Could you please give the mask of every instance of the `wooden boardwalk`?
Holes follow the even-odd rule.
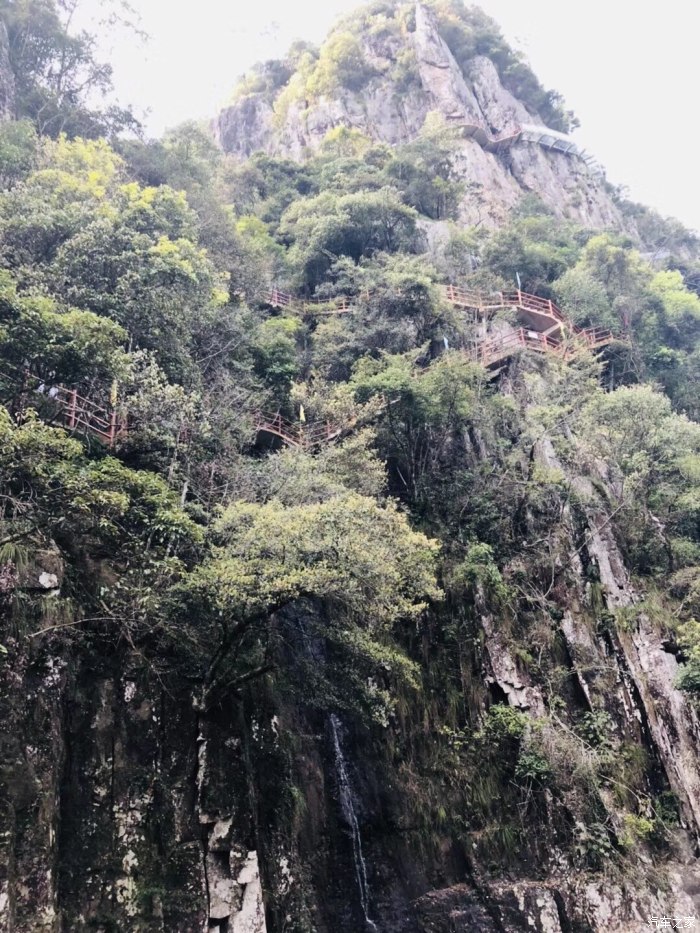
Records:
[[[258,412],[255,416],[255,427],[256,435],[265,434],[274,436],[281,439],[288,446],[304,449],[312,449],[316,447],[339,437],[343,429],[328,423],[315,423],[308,426],[300,422],[294,423],[283,417],[280,413]]]
[[[518,290],[507,293],[481,293],[453,285],[442,285],[442,297],[454,307],[471,312],[475,320],[487,321],[500,311],[515,310],[523,326],[483,338],[465,352],[471,359],[487,368],[500,365],[503,361],[524,350],[545,354],[570,362],[586,350],[596,350],[616,341],[625,341],[604,328],[581,329],[573,325],[553,301]],[[93,437],[110,448],[128,432],[127,414],[116,405],[105,405],[82,395],[73,387],[45,384],[36,375],[4,365],[0,370],[0,382],[9,386],[20,410],[30,397],[45,422],[58,424],[73,433]],[[307,424],[291,422],[280,414],[261,411],[254,415],[255,436],[277,437],[287,446],[309,450],[338,438],[353,426],[323,423]],[[371,301],[375,292],[366,290],[353,297],[343,297],[329,300],[303,299],[274,288],[265,293],[264,300],[268,305],[303,315],[341,315],[359,310],[364,302]]]
[[[583,352],[596,350],[615,342],[627,342],[604,328],[577,328],[553,301],[518,290],[506,293],[480,293],[449,284],[440,286],[443,298],[454,307],[471,312],[476,320],[487,321],[500,311],[514,310],[524,325],[480,340],[471,348],[465,351],[469,358],[487,368],[495,367],[523,350],[550,355],[568,363],[580,356]],[[358,311],[377,294],[372,290],[364,290],[355,296],[326,299],[304,299],[273,287],[265,293],[264,300],[268,305],[308,317],[342,315]],[[287,446],[309,449],[339,437],[348,429],[326,424],[308,426],[290,423],[279,414],[260,413],[256,420],[256,432],[279,437]]]
[[[15,400],[15,407],[21,410],[30,399],[39,410],[42,419],[49,423],[55,423],[73,433],[91,436],[109,447],[113,447],[118,438],[127,433],[127,416],[115,406],[106,406],[82,395],[76,389],[59,384],[51,384],[28,372],[3,364],[0,370],[0,380],[11,386]]]
[[[568,320],[561,310],[553,301],[518,290],[512,292],[483,293],[448,284],[440,286],[443,298],[454,307],[472,312],[476,318],[486,321],[500,311],[515,310],[524,326],[521,333],[517,332],[486,338],[478,354],[480,362],[501,359],[523,348],[546,352],[572,359],[571,350],[563,351],[564,340],[592,350],[600,348],[620,339],[609,330],[601,328],[581,329]],[[268,305],[306,316],[318,316],[347,314],[360,310],[363,303],[371,301],[375,292],[366,289],[356,296],[331,299],[302,299],[275,288],[266,291],[264,299]]]

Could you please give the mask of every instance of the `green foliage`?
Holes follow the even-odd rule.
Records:
[[[7,189],[26,178],[35,166],[38,156],[38,136],[31,122],[24,120],[19,121],[5,121],[0,126],[0,178],[3,188]]]
[[[578,265],[569,269],[554,283],[553,290],[555,298],[566,314],[580,326],[605,326],[609,328],[616,328],[619,322],[613,312],[606,290],[586,267]]]
[[[67,437],[62,430],[47,427],[31,416],[20,426],[14,425],[5,409],[0,409],[0,463],[4,494],[8,504],[3,519],[3,528],[9,538],[20,540],[51,533],[75,554],[91,540],[96,547],[105,547],[119,563],[142,554],[145,544],[160,550],[190,548],[200,540],[200,532],[177,505],[177,501],[162,478],[150,473],[130,470],[114,458],[92,461],[85,459],[81,443]]]
[[[650,819],[632,814],[624,814],[624,831],[620,836],[620,843],[624,848],[629,849],[633,847],[640,841],[647,841],[651,836],[655,828],[654,822]]]
[[[529,718],[515,708],[501,704],[497,704],[489,708],[477,737],[478,740],[492,746],[499,747],[514,740],[519,740],[524,736]]]
[[[524,290],[546,297],[550,283],[562,275],[577,259],[580,248],[575,227],[541,213],[536,215],[517,218],[508,226],[493,233],[484,244],[482,251],[483,260],[491,272],[496,273],[507,283],[510,289],[516,286],[518,274]]]
[[[582,716],[577,726],[577,731],[585,740],[590,745],[595,748],[604,750],[611,748],[611,734],[613,727],[613,723],[609,714],[604,710],[588,711]]]
[[[214,529],[222,549],[216,561],[194,573],[192,587],[209,592],[213,610],[237,618],[268,614],[279,606],[304,596],[329,600],[349,618],[354,617],[370,628],[390,626],[399,619],[415,617],[425,607],[424,598],[439,596],[431,575],[437,546],[419,533],[411,532],[404,517],[392,506],[380,508],[372,501],[351,493],[319,504],[302,507],[283,507],[273,501],[261,506],[241,502],[228,508]]]
[[[405,493],[418,507],[434,479],[447,449],[454,430],[474,413],[477,406],[478,369],[458,354],[445,354],[419,375],[411,354],[374,359],[366,358],[358,363],[352,383],[357,400],[362,401],[378,396],[387,402],[386,415],[382,422],[380,437],[383,452],[394,465],[395,473]]]
[[[328,193],[297,201],[288,208],[281,219],[280,230],[282,237],[290,243],[289,260],[292,268],[298,269],[306,282],[313,286],[319,283],[337,257],[347,256],[357,261],[380,250],[391,252],[402,249],[410,251],[415,233],[415,212],[403,203],[394,189],[386,187],[376,192],[363,192],[337,197]]]
[[[333,33],[321,48],[317,63],[307,82],[306,89],[311,96],[329,96],[339,89],[346,89],[352,91],[359,91],[376,75],[375,69],[367,62],[358,39],[352,33],[339,31]]]
[[[112,89],[112,70],[110,65],[96,61],[97,38],[84,30],[76,33],[71,28],[77,4],[57,2],[53,0],[4,0],[0,9],[9,40],[9,57],[16,84],[16,108],[18,116],[32,121],[40,133],[55,137],[64,132],[70,136],[99,136],[139,127],[130,110],[111,104],[103,110],[95,108],[95,100],[106,97]],[[113,22],[125,20],[117,14]]]
[[[552,782],[553,772],[550,764],[546,757],[535,751],[524,751],[519,755],[515,770],[515,779],[520,783],[526,786],[536,785],[543,788]]]
[[[483,543],[469,545],[465,559],[454,569],[451,579],[451,588],[468,587],[479,591],[486,596],[490,605],[501,607],[506,606],[512,597],[512,593],[504,581],[495,561],[492,547]]]
[[[232,94],[232,102],[236,102],[247,96],[258,94],[269,96],[284,86],[289,80],[292,75],[291,63],[277,60],[270,60],[265,62],[254,65],[251,71],[240,78]]]
[[[611,837],[610,829],[605,825],[597,821],[586,824],[577,821],[575,828],[575,854],[580,863],[594,869],[602,869],[614,854],[615,850]]]
[[[73,309],[61,310],[52,299],[36,297],[19,297],[15,286],[7,272],[0,272],[0,345],[5,359],[19,369],[29,370],[37,379],[35,384],[72,383],[94,379],[107,383],[124,372],[125,360],[122,348],[127,334],[121,327],[90,312]]]
[[[430,114],[421,133],[413,142],[402,147],[385,169],[385,174],[399,188],[405,201],[421,213],[435,219],[453,218],[457,216],[465,184],[460,181],[451,161],[457,145],[455,133],[445,126],[443,121],[432,119]]]
[[[257,331],[253,345],[253,352],[256,358],[256,367],[259,375],[281,400],[285,397],[298,370],[296,338],[302,328],[298,319],[281,318],[271,318],[261,324]]]
[[[647,572],[668,568],[670,545],[667,534],[697,540],[696,516],[700,507],[697,466],[700,449],[700,427],[685,416],[673,413],[668,397],[648,386],[621,387],[614,392],[594,398],[583,412],[584,431],[595,455],[604,457],[619,483],[619,498],[626,509],[624,532],[632,558],[640,569]],[[668,523],[664,534],[660,534],[652,516]]]
[[[700,375],[699,319],[692,237],[638,213],[656,248],[669,236],[662,266],[628,238],[591,232],[552,216],[535,197],[524,198],[500,229],[448,225],[444,244],[424,220],[456,219],[460,203],[480,193],[462,185],[455,164],[458,142],[434,114],[410,144],[378,145],[356,130],[338,126],[303,164],[259,153],[242,164],[226,158],[202,126],[189,122],[156,141],[90,139],[97,127],[73,100],[57,102],[52,67],[62,40],[48,0],[46,21],[12,26],[28,42],[24,91],[40,89],[53,140],[37,136],[33,119],[0,127],[0,350],[11,368],[0,377],[0,640],[12,654],[22,633],[42,626],[65,658],[87,667],[96,649],[138,668],[166,697],[190,703],[218,730],[236,715],[264,724],[278,712],[297,752],[329,711],[342,713],[379,780],[393,787],[396,823],[410,827],[430,867],[461,846],[494,870],[520,859],[539,866],[554,845],[580,868],[600,870],[611,857],[660,842],[679,814],[653,758],[619,724],[612,683],[614,657],[569,656],[563,633],[585,592],[592,617],[590,638],[630,638],[641,611],[680,652],[680,686],[692,696],[700,694],[700,447],[694,379]],[[301,116],[313,96],[338,97],[385,78],[409,94],[417,81],[413,6],[381,1],[345,20],[320,51],[298,44],[284,62],[266,63],[245,79],[237,94],[264,96],[280,121],[292,104]],[[447,302],[438,282],[497,292],[513,289],[519,276],[524,289],[555,299],[578,325],[628,330],[629,345],[565,364],[523,352],[495,372],[471,361],[483,325]],[[467,73],[476,55],[491,55],[505,83],[551,126],[567,120],[483,13],[435,0],[439,28]],[[129,427],[112,448],[49,425],[48,397],[21,388],[28,378],[73,386],[108,408],[115,392]],[[630,568],[644,576],[645,604],[612,612],[588,551],[591,508],[615,537]],[[307,438],[327,422],[335,439],[311,449],[266,450],[255,432],[256,412],[272,408],[298,420],[303,406]],[[549,710],[537,719],[501,702],[482,670],[503,649]],[[37,596],[21,582],[36,550],[56,551],[67,570],[61,598]],[[277,818],[293,849],[314,811],[288,789],[289,812]],[[265,303],[271,285],[329,304],[302,312]],[[245,748],[251,768],[267,764],[264,740]],[[351,300],[353,312],[324,315],[340,297]],[[383,76],[369,62],[400,51]],[[594,707],[582,712],[579,686],[584,680]],[[507,310],[492,326],[514,325],[517,315]],[[485,646],[484,618],[499,630]],[[37,0],[26,0],[12,11],[37,9]],[[305,787],[302,774],[290,776],[290,787]]]
[[[196,618],[198,629],[189,637],[218,662],[203,686],[205,704],[241,677],[245,679],[269,650],[273,616],[294,604],[302,606],[306,600],[321,609],[323,623],[316,634],[324,639],[334,660],[327,672],[309,665],[304,645],[311,632],[307,629],[294,655],[306,678],[313,677],[315,704],[335,706],[351,705],[383,723],[392,702],[391,693],[376,680],[388,677],[417,686],[415,667],[392,639],[396,625],[417,619],[424,612],[427,600],[440,598],[434,575],[437,545],[412,529],[391,502],[381,507],[374,500],[347,492],[318,503],[286,506],[274,499],[263,505],[239,501],[228,508],[214,527],[217,544],[211,560],[197,567],[176,594],[185,618]],[[333,687],[333,670],[339,670],[346,696]],[[295,666],[288,674],[295,677]]]
[[[680,626],[679,633],[679,641],[686,654],[686,659],[679,672],[678,681],[679,688],[692,695],[700,696],[700,622],[692,618]],[[700,582],[695,581],[696,592],[700,590]]]

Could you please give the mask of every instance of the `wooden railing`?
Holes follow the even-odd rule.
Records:
[[[485,313],[507,308],[515,308],[544,315],[548,327],[541,331],[534,325],[529,328],[520,327],[479,341],[468,355],[483,366],[490,367],[524,349],[554,355],[568,362],[585,350],[595,350],[616,341],[626,342],[625,338],[617,337],[608,329],[596,327],[581,329],[568,322],[558,307],[552,301],[520,291],[487,295],[469,291],[453,285],[443,286],[445,298],[456,306]],[[106,406],[79,394],[77,389],[59,385],[47,385],[31,373],[2,364],[0,372],[13,387],[14,394],[20,399],[30,392],[48,415],[46,420],[58,422],[70,431],[90,435],[110,447],[127,432],[127,414],[114,406]],[[293,423],[280,414],[260,411],[255,414],[255,435],[265,433],[279,437],[286,445],[308,450],[341,436],[349,428],[326,423]],[[314,313],[335,314],[352,310],[357,299],[337,299],[333,302],[303,301],[277,289],[271,289],[265,299],[272,305],[304,312],[313,309]],[[366,299],[371,297],[372,292],[364,292],[361,297]]]
[[[523,328],[519,328],[505,334],[490,338],[477,344],[472,355],[478,362],[487,367],[499,362],[503,359],[511,356],[521,349],[528,349],[536,352],[547,353],[563,357],[565,353],[564,346],[561,341],[540,333]]]
[[[479,342],[472,353],[472,357],[483,366],[489,367],[523,349],[557,356],[566,362],[570,362],[580,355],[582,351],[599,349],[614,342],[627,342],[605,328],[593,328],[577,331],[572,338],[566,340],[523,328]]]
[[[544,336],[553,336],[554,340],[545,345],[551,347],[563,334],[565,330],[572,336],[579,338],[588,346],[595,348],[617,341],[625,342],[625,338],[615,336],[611,331],[601,328],[582,329],[571,322],[553,301],[519,290],[511,292],[481,293],[450,284],[441,286],[443,297],[456,307],[474,311],[482,316],[509,309],[530,313],[544,319],[528,319],[528,327]],[[344,298],[325,301],[319,299],[303,300],[276,289],[270,289],[264,297],[269,305],[306,313],[336,314],[356,310],[358,300],[370,300],[374,292],[368,289],[355,298]],[[534,340],[528,342],[536,345],[541,349],[542,343]]]
[[[279,437],[289,446],[305,449],[310,449],[322,443],[335,439],[342,433],[342,429],[329,423],[317,423],[309,424],[298,422],[294,423],[284,417],[279,413],[257,412],[255,419],[255,426],[256,434],[265,433]]]
[[[354,310],[358,301],[364,299],[368,299],[371,295],[371,291],[365,291],[355,298],[344,297],[332,299],[302,299],[272,287],[265,295],[265,301],[272,306],[291,310],[299,313],[320,315],[329,314],[342,314]]]
[[[443,297],[454,306],[476,311],[483,314],[513,308],[547,315],[557,322],[566,323],[567,319],[554,302],[519,290],[511,293],[479,293],[452,284],[441,286]],[[355,297],[346,297],[331,299],[302,299],[273,287],[265,293],[264,300],[269,305],[305,314],[338,314],[347,313],[356,309],[360,301],[369,301],[375,293],[373,290],[365,290]]]
[[[444,285],[443,294],[446,300],[454,306],[476,311],[483,314],[514,308],[546,315],[556,322],[567,323],[566,317],[554,302],[519,290],[509,293],[485,293],[473,292],[454,285]]]
[[[524,350],[547,354],[557,357],[565,362],[570,362],[584,350],[592,350],[622,339],[603,328],[591,328],[579,331],[570,339],[565,339],[522,327],[478,342],[468,354],[473,360],[486,368],[492,367]],[[345,435],[355,426],[355,421],[341,427],[328,423],[310,424],[294,423],[277,413],[258,412],[256,416],[255,426],[256,434],[265,433],[279,437],[288,446],[308,450]],[[387,408],[397,400],[385,400],[381,408]]]
[[[78,394],[77,390],[58,386],[56,395],[49,396],[50,401],[56,404],[60,420],[68,430],[93,436],[108,446],[112,447],[118,438],[127,433],[126,416],[119,414],[115,407],[106,408]]]
[[[22,400],[30,395],[43,410],[44,419],[50,422],[55,422],[75,433],[91,435],[108,446],[113,446],[117,439],[125,434],[127,429],[126,415],[113,406],[102,405],[78,393],[77,389],[58,384],[48,383],[29,372],[3,363],[0,373],[13,387],[14,393],[21,407]]]
[[[592,327],[586,329],[576,330],[576,336],[590,349],[595,349],[615,342],[628,343],[627,338],[616,335],[608,329],[599,327]]]

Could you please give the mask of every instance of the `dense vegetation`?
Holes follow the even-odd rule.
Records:
[[[192,689],[202,710],[216,709],[266,689],[322,712],[340,712],[379,741],[427,841],[441,831],[499,861],[537,848],[521,817],[543,813],[545,791],[562,804],[560,832],[581,864],[593,869],[641,844],[660,850],[677,815],[671,793],[649,778],[653,764],[619,739],[605,710],[583,714],[570,703],[572,673],[563,658],[559,628],[571,566],[559,556],[564,525],[586,505],[574,477],[594,476],[616,537],[655,617],[684,663],[681,686],[700,697],[700,298],[692,286],[700,274],[692,237],[644,213],[643,243],[620,233],[595,233],[551,216],[535,199],[525,199],[502,230],[457,228],[428,258],[424,229],[460,197],[473,197],[452,170],[450,131],[432,121],[414,142],[394,150],[346,130],[332,132],[318,156],[303,165],[258,154],[241,165],[220,154],[202,128],[186,124],[154,142],[93,138],[106,120],[46,87],[39,64],[17,59],[21,72],[18,121],[0,125],[0,346],[0,603],[6,664],[41,630],[54,652],[130,651],[173,690]],[[631,342],[569,364],[521,354],[494,380],[467,354],[474,338],[472,321],[446,303],[437,285],[447,281],[485,290],[511,289],[518,272],[525,290],[556,299],[574,322],[625,331]],[[482,615],[491,614],[525,669],[549,698],[549,711],[537,726],[492,694],[479,676]],[[51,424],[50,399],[27,391],[27,375],[42,385],[64,384],[129,412],[129,430],[112,449]],[[456,55],[491,54],[521,94],[545,105],[527,69],[500,49],[498,36],[481,13],[456,22],[453,4],[437,5]],[[300,424],[329,423],[345,428],[337,442],[314,449],[267,450],[253,427],[259,409],[278,411]],[[309,64],[309,89],[321,93],[338,82],[369,80],[347,24],[320,53],[296,50]],[[317,318],[271,308],[263,298],[272,283],[307,297],[354,296],[358,313]],[[39,597],[21,584],[36,551],[58,553],[67,570],[61,595]],[[26,5],[4,4],[12,38],[37,20]],[[405,14],[375,4],[369,22],[390,32]],[[49,4],[41,47],[61,55]],[[534,454],[546,436],[561,466],[547,470]],[[622,816],[613,826],[601,805],[601,790],[615,794]],[[269,66],[254,80],[278,86],[289,77],[283,66]],[[629,626],[629,611],[594,619],[597,626]],[[656,238],[670,244],[662,262],[650,254]]]

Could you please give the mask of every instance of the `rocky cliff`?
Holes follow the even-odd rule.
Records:
[[[700,429],[685,413],[696,413],[700,298],[691,291],[698,244],[679,261],[667,226],[654,230],[669,267],[652,266],[623,238],[594,231],[624,225],[600,172],[566,136],[567,117],[480,14],[443,0],[417,5],[378,1],[338,29],[320,51],[302,47],[249,77],[215,126],[222,151],[190,124],[160,143],[121,142],[119,156],[105,141],[43,139],[0,198],[0,347],[12,362],[0,375],[0,933],[641,933],[654,917],[690,927],[700,912],[700,627]],[[12,87],[0,31],[0,110],[11,111]]]
[[[437,113],[462,136],[455,159],[461,177],[472,186],[459,209],[463,223],[499,223],[526,193],[537,194],[556,214],[595,228],[621,227],[621,218],[606,189],[603,179],[576,155],[568,155],[523,139],[498,147],[489,145],[490,140],[513,136],[522,125],[545,126],[545,119],[506,88],[492,59],[477,53],[460,67],[440,31],[438,20],[431,8],[418,3],[414,15],[395,30],[363,30],[360,34],[363,63],[371,76],[361,89],[335,88],[332,93],[290,95],[299,81],[293,73],[286,85],[271,92],[244,93],[236,103],[221,112],[214,124],[216,137],[224,150],[243,158],[258,150],[299,160],[318,149],[329,132],[338,127],[353,128],[373,140],[395,145],[417,137],[429,114]],[[397,76],[396,62],[407,62],[406,73]],[[483,129],[477,136],[465,136],[466,127]]]
[[[570,477],[578,489],[576,509],[567,506],[550,552],[561,573],[548,605],[552,628],[529,640],[529,649],[560,656],[559,685],[531,674],[511,627],[529,623],[496,616],[483,593],[467,611],[480,640],[456,640],[463,677],[470,668],[487,701],[505,703],[538,731],[562,783],[554,792],[535,790],[520,804],[527,831],[510,868],[483,860],[477,835],[469,853],[453,837],[454,812],[428,834],[415,805],[427,788],[416,787],[409,766],[392,757],[394,723],[379,741],[363,728],[315,709],[313,702],[261,688],[204,715],[185,685],[163,680],[129,648],[103,654],[99,638],[67,645],[59,630],[27,642],[7,641],[11,663],[3,668],[4,867],[0,882],[0,929],[5,933],[53,933],[82,930],[162,933],[316,931],[320,933],[448,933],[477,930],[487,933],[588,933],[605,930],[639,933],[653,916],[695,917],[700,907],[696,852],[700,829],[697,753],[700,731],[697,715],[674,686],[677,663],[659,627],[643,609],[607,520],[603,480],[575,470]],[[672,800],[674,828],[665,855],[637,852],[624,869],[592,870],[610,857],[603,826],[623,839],[628,829],[626,767],[602,782],[595,823],[574,823],[581,790],[602,751],[631,760],[652,800]],[[285,646],[306,639],[308,661],[324,665],[323,642],[308,635],[317,608],[302,602],[276,619],[280,668],[295,663]],[[46,552],[21,580],[25,594],[50,586],[54,598],[67,583],[55,553]],[[605,724],[607,749],[570,728],[581,716]],[[563,470],[551,443],[544,438],[533,455],[542,470]],[[444,645],[425,642],[426,674],[445,665]],[[476,468],[489,451],[466,435],[461,455]],[[610,621],[622,608],[628,612],[624,631]],[[430,717],[428,697],[410,715]]]

